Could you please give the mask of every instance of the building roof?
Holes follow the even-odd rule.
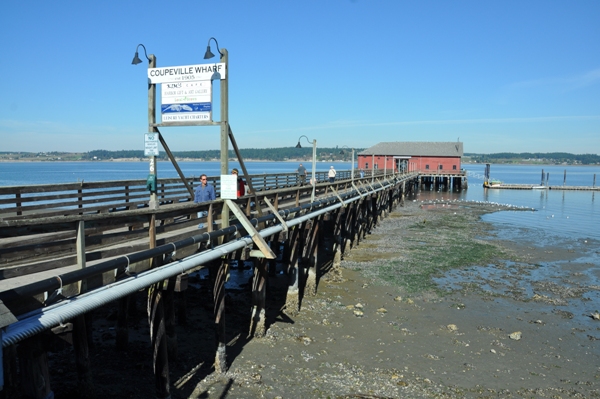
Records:
[[[463,142],[455,142],[382,142],[375,145],[362,151],[357,155],[376,155],[399,156],[432,156],[455,157],[463,157]]]

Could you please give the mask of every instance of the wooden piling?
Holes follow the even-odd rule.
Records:
[[[41,335],[36,335],[19,343],[18,350],[19,359],[22,396],[26,398],[37,399],[44,399],[53,397],[53,393],[50,384],[50,380],[47,353],[43,347]]]
[[[227,371],[226,354],[226,342],[225,315],[225,284],[228,272],[228,266],[227,259],[222,259],[218,265],[213,291],[214,305],[215,331],[216,351],[214,367],[216,372],[223,373]]]
[[[78,378],[78,392],[80,396],[92,399],[96,397],[94,388],[91,368],[85,315],[79,315],[73,321],[73,344],[76,360],[76,366]]]
[[[117,300],[118,306],[117,312],[116,341],[116,351],[123,351],[127,350],[128,344],[128,327],[129,305],[129,296],[125,296]]]
[[[250,327],[250,336],[259,337],[263,337],[266,332],[266,310],[265,306],[266,302],[267,268],[267,258],[255,258],[254,263],[254,273],[252,287],[252,313]]]
[[[286,297],[286,302],[285,307],[288,313],[293,316],[298,314],[300,308],[299,287],[299,262],[298,251],[300,243],[299,242],[299,228],[295,227],[288,241],[287,247],[289,251],[286,261],[288,274],[288,287]]]
[[[175,309],[174,298],[175,294],[174,289],[176,281],[176,278],[171,278],[163,289],[165,316],[165,329],[167,342],[168,358],[173,361],[177,361],[178,357],[177,336],[176,330]]]
[[[168,357],[165,323],[163,291],[162,287],[163,281],[152,285],[148,289],[148,314],[151,337],[151,344],[153,351],[153,367],[155,378],[155,391],[157,399],[162,399],[170,397],[170,383]]]
[[[305,295],[316,296],[317,288],[317,280],[318,276],[317,273],[319,241],[319,226],[322,215],[313,221],[309,234],[309,238],[307,247],[308,269],[307,277],[304,291]]]

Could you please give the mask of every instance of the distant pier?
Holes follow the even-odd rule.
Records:
[[[488,162],[486,165],[483,188],[503,189],[526,190],[550,190],[573,191],[600,191],[600,187],[596,186],[596,174],[594,174],[592,186],[566,186],[567,174],[566,168],[564,172],[563,185],[548,185],[549,173],[545,173],[543,168],[541,172],[541,182],[539,185],[533,184],[512,184],[504,183],[496,179],[492,179],[490,173],[491,166]]]
[[[509,184],[502,183],[498,184],[484,184],[484,188],[499,189],[527,190],[551,190],[574,191],[600,191],[600,187],[596,186],[562,186],[558,185],[552,186],[546,186],[530,184]]]

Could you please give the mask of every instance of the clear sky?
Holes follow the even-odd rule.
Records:
[[[128,0],[112,1],[21,0],[3,3],[0,15],[0,151],[69,151],[143,149],[147,123],[147,62],[140,47],[143,64],[131,65],[137,44],[143,43],[160,67],[201,64],[210,36],[229,52],[229,120],[239,148],[264,148],[294,146],[301,135],[316,139],[319,147],[349,146],[363,149],[383,141],[463,141],[465,153],[540,152],[600,153],[600,1],[509,0],[495,1],[308,0],[296,1],[176,1]],[[173,127],[160,130],[172,151],[220,149],[219,127]]]

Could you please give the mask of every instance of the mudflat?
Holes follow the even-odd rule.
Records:
[[[185,294],[189,313],[186,324],[177,327],[178,359],[170,361],[172,398],[600,398],[600,319],[599,311],[600,247],[597,242],[556,242],[542,247],[531,241],[499,238],[495,229],[480,219],[481,214],[499,209],[484,205],[440,204],[423,208],[421,204],[408,202],[387,216],[360,242],[344,254],[340,269],[332,268],[331,260],[325,258],[316,296],[303,296],[299,315],[290,314],[284,306],[285,275],[273,276],[269,287],[268,330],[263,338],[247,337],[251,302],[247,285],[227,293],[228,371],[223,374],[213,373],[214,334],[210,320],[212,304],[206,301],[208,288],[200,276]],[[110,309],[96,312],[94,348],[91,356],[98,396],[121,398],[153,397],[153,381],[147,324],[142,317],[133,327],[128,353],[114,353],[114,328]],[[50,359],[62,366],[52,372],[65,397],[76,397],[70,383],[76,379],[66,353],[57,353]],[[246,277],[250,272],[239,269],[231,272]]]

